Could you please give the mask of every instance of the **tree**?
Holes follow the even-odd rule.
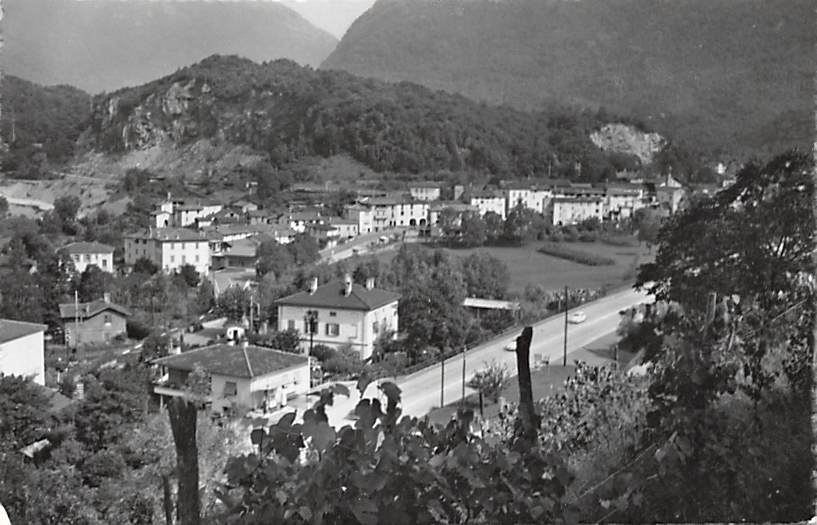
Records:
[[[199,285],[200,278],[199,274],[194,265],[188,264],[183,264],[180,269],[179,274],[183,279],[186,284],[189,288],[195,288]]]
[[[297,329],[287,329],[287,330],[275,332],[270,342],[271,346],[276,349],[286,352],[299,354],[302,353],[301,348],[301,336]]]
[[[272,273],[276,278],[280,278],[289,269],[295,264],[295,257],[292,250],[274,240],[270,240],[262,243],[259,247],[258,251],[259,259],[256,268],[256,272],[259,277],[263,277],[268,273]]]
[[[110,291],[112,286],[112,276],[107,272],[105,272],[95,265],[88,265],[81,275],[76,289],[78,294],[79,301],[84,302],[88,302],[101,299],[103,294]]]
[[[202,279],[197,289],[192,310],[196,314],[201,315],[210,311],[215,305],[215,298],[213,286],[209,279]]]
[[[0,452],[16,453],[20,448],[42,438],[48,427],[48,418],[47,414],[48,400],[44,390],[31,380],[20,376],[0,375]]]
[[[296,265],[303,265],[313,263],[319,259],[319,247],[317,242],[311,235],[304,233],[296,235],[292,242],[286,245],[292,256]]]
[[[506,264],[488,253],[478,252],[465,257],[460,264],[464,282],[468,296],[490,299],[504,299],[510,282],[510,274]]]
[[[468,386],[477,390],[481,395],[492,399],[494,403],[498,403],[500,395],[508,377],[508,371],[506,365],[501,365],[494,360],[490,363],[485,363],[482,370],[476,372],[469,382]]]
[[[646,243],[647,247],[651,250],[653,245],[657,242],[662,220],[662,214],[657,210],[650,208],[641,208],[635,212],[635,225],[638,230],[638,240]]]
[[[159,271],[159,267],[150,260],[146,258],[138,258],[134,263],[132,270],[135,273],[143,274],[148,275],[154,275]]]
[[[485,224],[486,237],[486,242],[490,244],[496,244],[501,240],[503,233],[503,225],[504,225],[502,217],[498,214],[494,212],[488,212],[483,217]]]
[[[220,314],[226,316],[229,321],[241,321],[247,313],[250,305],[251,292],[239,286],[231,286],[221,293],[218,297],[216,302],[218,310]]]
[[[76,222],[76,217],[81,205],[81,201],[77,196],[71,195],[57,197],[54,202],[54,212],[62,224],[70,224]]]
[[[463,247],[474,247],[484,245],[488,237],[486,231],[486,224],[481,215],[477,212],[470,211],[462,213],[460,232],[460,241]]]
[[[4,216],[8,213],[9,207],[9,206],[8,202],[6,198],[2,196],[0,196],[0,216]]]

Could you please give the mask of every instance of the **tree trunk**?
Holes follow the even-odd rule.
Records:
[[[197,408],[195,404],[188,402],[184,399],[175,397],[167,404],[177,457],[178,489],[178,502],[177,506],[179,525],[200,525],[199,475],[198,468],[198,458],[196,438]]]
[[[161,478],[163,495],[163,507],[166,525],[173,525],[173,504],[170,483],[170,476],[167,474],[162,474]]]
[[[533,403],[532,384],[529,359],[531,340],[532,342],[532,328],[528,325],[516,340],[516,348],[519,394],[519,415],[522,426],[522,439],[531,445],[535,442],[538,430],[538,418],[535,412]]]

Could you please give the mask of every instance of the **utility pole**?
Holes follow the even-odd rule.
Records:
[[[569,287],[565,286],[565,314],[564,337],[563,365],[565,368],[567,365],[567,348],[568,326],[568,315],[569,305],[568,292],[568,288]]]
[[[464,344],[462,354],[462,391],[461,404],[464,408],[465,402],[465,398],[466,376],[466,354],[467,348]]]
[[[444,407],[444,385],[445,369],[444,371],[445,365],[445,353],[444,346],[441,346],[441,376],[440,399],[440,408]]]
[[[76,354],[76,351],[78,346],[79,320],[78,294],[78,292],[76,289],[74,293],[75,313],[75,329],[72,343],[73,343],[74,350]]]

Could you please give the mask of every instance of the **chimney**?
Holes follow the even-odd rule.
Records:
[[[371,290],[374,289],[375,285],[375,278],[373,277],[367,277],[365,286],[367,290]]]
[[[351,294],[352,290],[353,282],[351,277],[349,273],[344,276],[344,294],[345,296],[349,296]]]
[[[315,276],[310,281],[308,290],[310,295],[315,293],[318,287],[318,278],[319,277]]]
[[[110,293],[106,292],[104,292],[103,295],[103,300],[105,303],[109,303],[111,302]]]

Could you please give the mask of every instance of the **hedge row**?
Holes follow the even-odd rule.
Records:
[[[589,266],[607,266],[615,264],[615,260],[603,256],[574,249],[558,244],[549,242],[544,244],[538,251],[545,254]]]

